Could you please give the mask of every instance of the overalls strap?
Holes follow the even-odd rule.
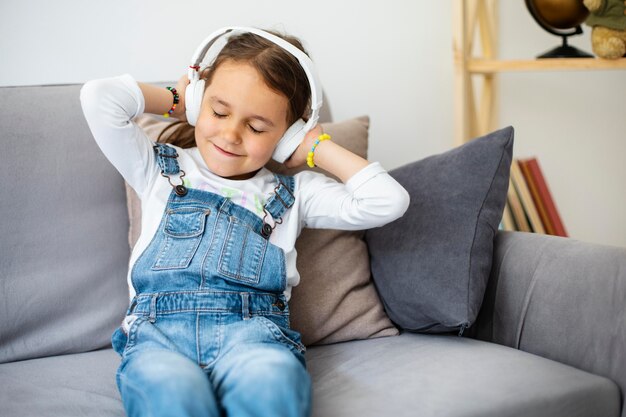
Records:
[[[293,177],[274,173],[277,184],[272,195],[264,206],[264,211],[272,217],[276,224],[280,224],[284,213],[293,206],[295,199],[294,193],[295,189],[295,181]],[[180,168],[177,159],[179,155],[174,148],[166,144],[160,143],[156,143],[152,146],[156,154],[157,162],[161,170],[161,174],[168,179],[178,195],[183,197],[187,192],[186,188],[182,185],[175,186],[171,181],[169,176],[182,172],[181,179],[185,174]],[[272,226],[268,232],[271,233]]]
[[[281,219],[286,210],[292,207],[295,201],[294,191],[295,189],[295,182],[293,176],[287,176],[274,173],[276,179],[278,184],[275,188],[274,192],[265,205],[265,210],[271,215],[273,219]]]
[[[158,143],[154,143],[153,148],[156,154],[157,162],[161,170],[161,175],[166,178],[178,196],[185,196],[188,192],[187,188],[184,185],[183,177],[185,176],[185,172],[180,169],[177,159],[179,156],[174,148],[166,144]],[[170,176],[177,174],[181,172],[180,176],[181,184],[175,186],[172,182]]]
[[[178,174],[180,170],[179,165],[177,160],[178,156],[176,150],[172,147],[166,144],[160,143],[155,143],[153,146],[154,151],[155,151],[158,164],[161,169],[162,174],[167,175],[173,175]]]

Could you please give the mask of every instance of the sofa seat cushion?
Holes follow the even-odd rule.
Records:
[[[57,417],[124,417],[125,413],[115,381],[115,374],[120,361],[119,355],[110,348],[91,352],[64,355],[0,364],[0,417],[34,417],[38,416]]]
[[[617,386],[610,380],[518,350],[476,340],[451,336],[404,333],[399,336],[310,347],[307,352],[308,367],[313,379],[313,417],[372,416],[437,416],[442,417],[497,416],[501,417],[618,416],[620,395]],[[0,364],[0,417],[82,417],[86,416],[121,417],[125,415],[115,382],[115,374],[119,361],[118,355],[112,349]]]
[[[500,417],[619,416],[620,404],[620,392],[613,381],[531,354],[499,345],[456,336],[405,333],[395,337],[311,347],[307,351],[308,368],[313,378],[313,417],[329,416],[340,417],[348,416],[371,417],[378,416],[463,417],[467,416]]]

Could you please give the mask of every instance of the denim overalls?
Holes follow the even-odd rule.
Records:
[[[154,147],[162,173],[173,187],[157,233],[133,266],[131,277],[136,292],[127,315],[131,323],[127,332],[120,328],[112,335],[113,347],[123,358],[117,373],[117,381],[127,414],[131,416],[307,416],[310,412],[311,382],[305,366],[304,350],[299,334],[289,328],[289,310],[284,294],[286,279],[284,251],[269,242],[269,236],[284,214],[294,203],[294,179],[290,177],[276,175],[277,187],[265,206],[266,217],[262,220],[252,212],[217,194],[172,184],[171,175],[185,176],[178,166],[176,149],[157,143]]]

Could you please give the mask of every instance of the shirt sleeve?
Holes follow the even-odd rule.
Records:
[[[149,180],[157,170],[156,159],[152,148],[153,144],[141,128],[131,120],[144,112],[144,97],[136,81],[130,75],[126,74],[121,76],[90,81],[84,84],[80,93],[81,106],[89,127],[98,145],[107,158],[121,174],[129,185],[140,195],[146,190]]]
[[[380,164],[376,162],[368,165],[349,179],[344,185],[326,176],[308,171],[298,174],[299,197],[303,199],[303,222],[305,227],[350,230],[363,230],[381,226],[395,220],[403,215],[409,206],[409,194],[399,183],[388,174]]]

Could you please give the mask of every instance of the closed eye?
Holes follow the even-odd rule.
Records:
[[[252,125],[248,125],[250,130],[253,132],[251,133],[258,134],[256,135],[264,133],[264,131],[255,129]]]
[[[218,119],[223,119],[228,117],[228,114],[223,114],[219,113],[213,109],[212,110],[213,116]],[[265,132],[266,131],[256,129],[250,124],[248,124],[248,127],[253,134],[259,135]]]

